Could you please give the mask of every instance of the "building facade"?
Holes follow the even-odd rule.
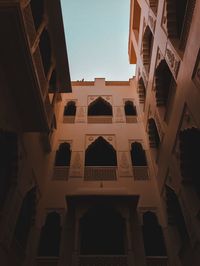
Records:
[[[130,63],[137,63],[136,80],[139,97],[144,116],[144,126],[149,137],[149,142],[152,160],[156,174],[156,178],[167,221],[166,234],[168,254],[170,265],[199,265],[200,258],[199,253],[200,248],[199,241],[199,212],[200,208],[199,185],[198,153],[200,137],[199,127],[200,123],[199,108],[200,100],[199,91],[200,87],[199,78],[199,56],[200,50],[199,28],[200,24],[198,18],[200,7],[200,1],[141,1],[131,1],[129,45],[129,53]]]
[[[200,121],[200,95],[200,24],[199,20],[200,0],[130,0],[130,30],[128,51],[131,64],[136,64],[136,76],[128,81],[107,81],[103,78],[97,78],[93,81],[77,81],[71,83],[70,78],[60,1],[22,0],[0,0],[0,31],[2,38],[0,44],[0,211],[0,264],[4,266],[106,266],[118,265],[129,266],[200,266],[200,183],[199,179]]]

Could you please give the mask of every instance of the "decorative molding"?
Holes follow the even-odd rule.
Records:
[[[118,160],[119,164],[117,165],[119,165],[118,170],[119,168],[119,176],[122,177],[133,177],[131,162],[130,157],[130,152],[128,151],[119,151],[118,154]]]
[[[125,121],[124,109],[123,106],[115,106],[114,109],[114,118],[116,123],[124,123]]]
[[[165,58],[168,65],[171,70],[172,73],[175,79],[177,78],[178,73],[180,65],[181,60],[180,59],[177,55],[169,41],[168,41],[165,54]]]
[[[86,149],[87,149],[89,145],[93,143],[97,138],[101,136],[102,137],[109,143],[112,145],[115,150],[116,150],[115,135],[86,135]]]
[[[70,169],[69,176],[70,178],[75,177],[83,177],[83,171],[84,167],[83,158],[83,152],[81,151],[73,151],[71,157]]]
[[[113,103],[112,99],[112,95],[88,95],[88,106],[94,101],[98,98],[100,97],[104,99],[106,101],[112,105],[112,101]]]
[[[87,121],[87,108],[84,106],[78,106],[76,112],[75,123],[86,123]]]

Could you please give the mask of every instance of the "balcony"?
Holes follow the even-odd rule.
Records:
[[[49,117],[52,117],[52,109],[46,105],[46,98],[48,95],[48,78],[45,74],[39,46],[40,39],[40,35],[44,28],[46,21],[42,20],[38,30],[36,30],[31,8],[30,1],[14,1],[8,0],[6,1],[0,1],[0,22],[3,27],[0,27],[0,33],[3,37],[0,43],[0,55],[5,78],[5,89],[8,89],[10,94],[14,100],[19,115],[22,128],[23,131],[44,132],[48,132],[52,126]],[[59,51],[55,51],[56,62],[56,66],[65,65],[59,73],[58,79],[62,87],[65,80],[65,88],[71,89],[70,82],[66,82],[70,80],[68,73],[68,66],[62,21],[61,9],[58,2],[56,1],[55,5],[47,5],[48,25],[50,30],[51,40],[54,45],[51,47],[57,47],[54,42],[59,41]],[[52,18],[59,22],[54,24],[52,29]],[[67,70],[67,74],[62,73]]]
[[[103,123],[107,124],[108,123],[112,123],[112,116],[88,116],[88,123]]]
[[[127,256],[123,255],[80,255],[78,261],[78,266],[116,266],[114,265],[121,266],[128,266],[128,263]]]
[[[40,266],[57,266],[58,264],[59,258],[57,257],[37,257],[37,264],[35,265]]]
[[[130,116],[126,116],[126,123],[137,123],[137,116],[136,116],[128,115]]]
[[[168,263],[168,258],[164,256],[149,256],[147,257],[146,258],[146,265],[149,266],[166,266],[170,265]]]
[[[84,176],[84,180],[89,181],[113,181],[117,180],[117,167],[115,166],[87,166],[85,167]]]
[[[134,180],[140,181],[144,180],[148,180],[149,178],[149,173],[148,166],[133,166],[133,170]]]
[[[53,180],[68,180],[69,174],[69,166],[56,166],[54,167]]]

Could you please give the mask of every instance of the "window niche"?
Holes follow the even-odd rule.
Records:
[[[137,121],[137,112],[136,107],[133,102],[134,101],[128,100],[126,100],[124,104],[124,108],[126,119],[126,123],[136,123]]]
[[[142,144],[138,142],[133,142],[131,145],[131,152],[130,150],[132,164],[133,170],[134,179],[137,180],[145,180],[149,179],[148,170],[147,160],[145,151],[143,148]]]
[[[143,64],[147,74],[149,73],[151,61],[151,57],[153,46],[154,38],[152,33],[149,27],[150,26],[146,26],[145,30],[144,31],[142,42],[142,56]]]
[[[77,107],[76,106],[76,102],[74,101],[71,101],[67,102],[67,103],[64,108],[63,118],[63,122],[66,123],[74,123],[75,121],[76,111]]]

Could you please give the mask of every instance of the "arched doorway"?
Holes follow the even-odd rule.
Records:
[[[61,223],[60,214],[59,214],[56,212],[49,212],[46,218],[45,224],[42,228],[40,238],[38,253],[38,257],[39,256],[58,257],[59,255],[60,246],[61,230]]]
[[[133,123],[137,122],[137,111],[135,106],[133,102],[129,100],[125,101],[124,109],[126,118],[126,122],[129,123]]]
[[[199,162],[200,140],[200,129],[196,128],[192,127],[194,128],[189,128],[181,131],[179,135],[180,151],[180,168],[182,177],[185,184],[192,185],[198,196],[200,199],[200,173]]]
[[[85,153],[85,178],[89,180],[89,179],[94,180],[107,180],[112,179],[110,180],[116,179],[116,173],[117,159],[116,152],[112,145],[108,142],[102,137],[100,135],[93,143],[89,145]]]
[[[135,142],[131,144],[131,149],[130,154],[131,152],[131,158],[133,170],[134,179],[137,180],[144,180],[148,179],[148,169],[146,156],[145,151],[142,146],[142,144],[138,142]]]
[[[60,144],[58,149],[56,152],[55,162],[53,179],[60,180],[66,180],[69,176],[69,170],[71,158],[71,148],[69,143],[65,142]]]
[[[144,104],[146,99],[146,88],[144,84],[143,78],[141,77],[138,82],[138,87],[139,101],[141,104]]]
[[[80,254],[87,255],[121,255],[125,254],[125,224],[124,220],[119,213],[112,208],[108,206],[104,205],[100,205],[92,208],[81,218],[80,223],[80,237],[81,235],[80,244]]]

